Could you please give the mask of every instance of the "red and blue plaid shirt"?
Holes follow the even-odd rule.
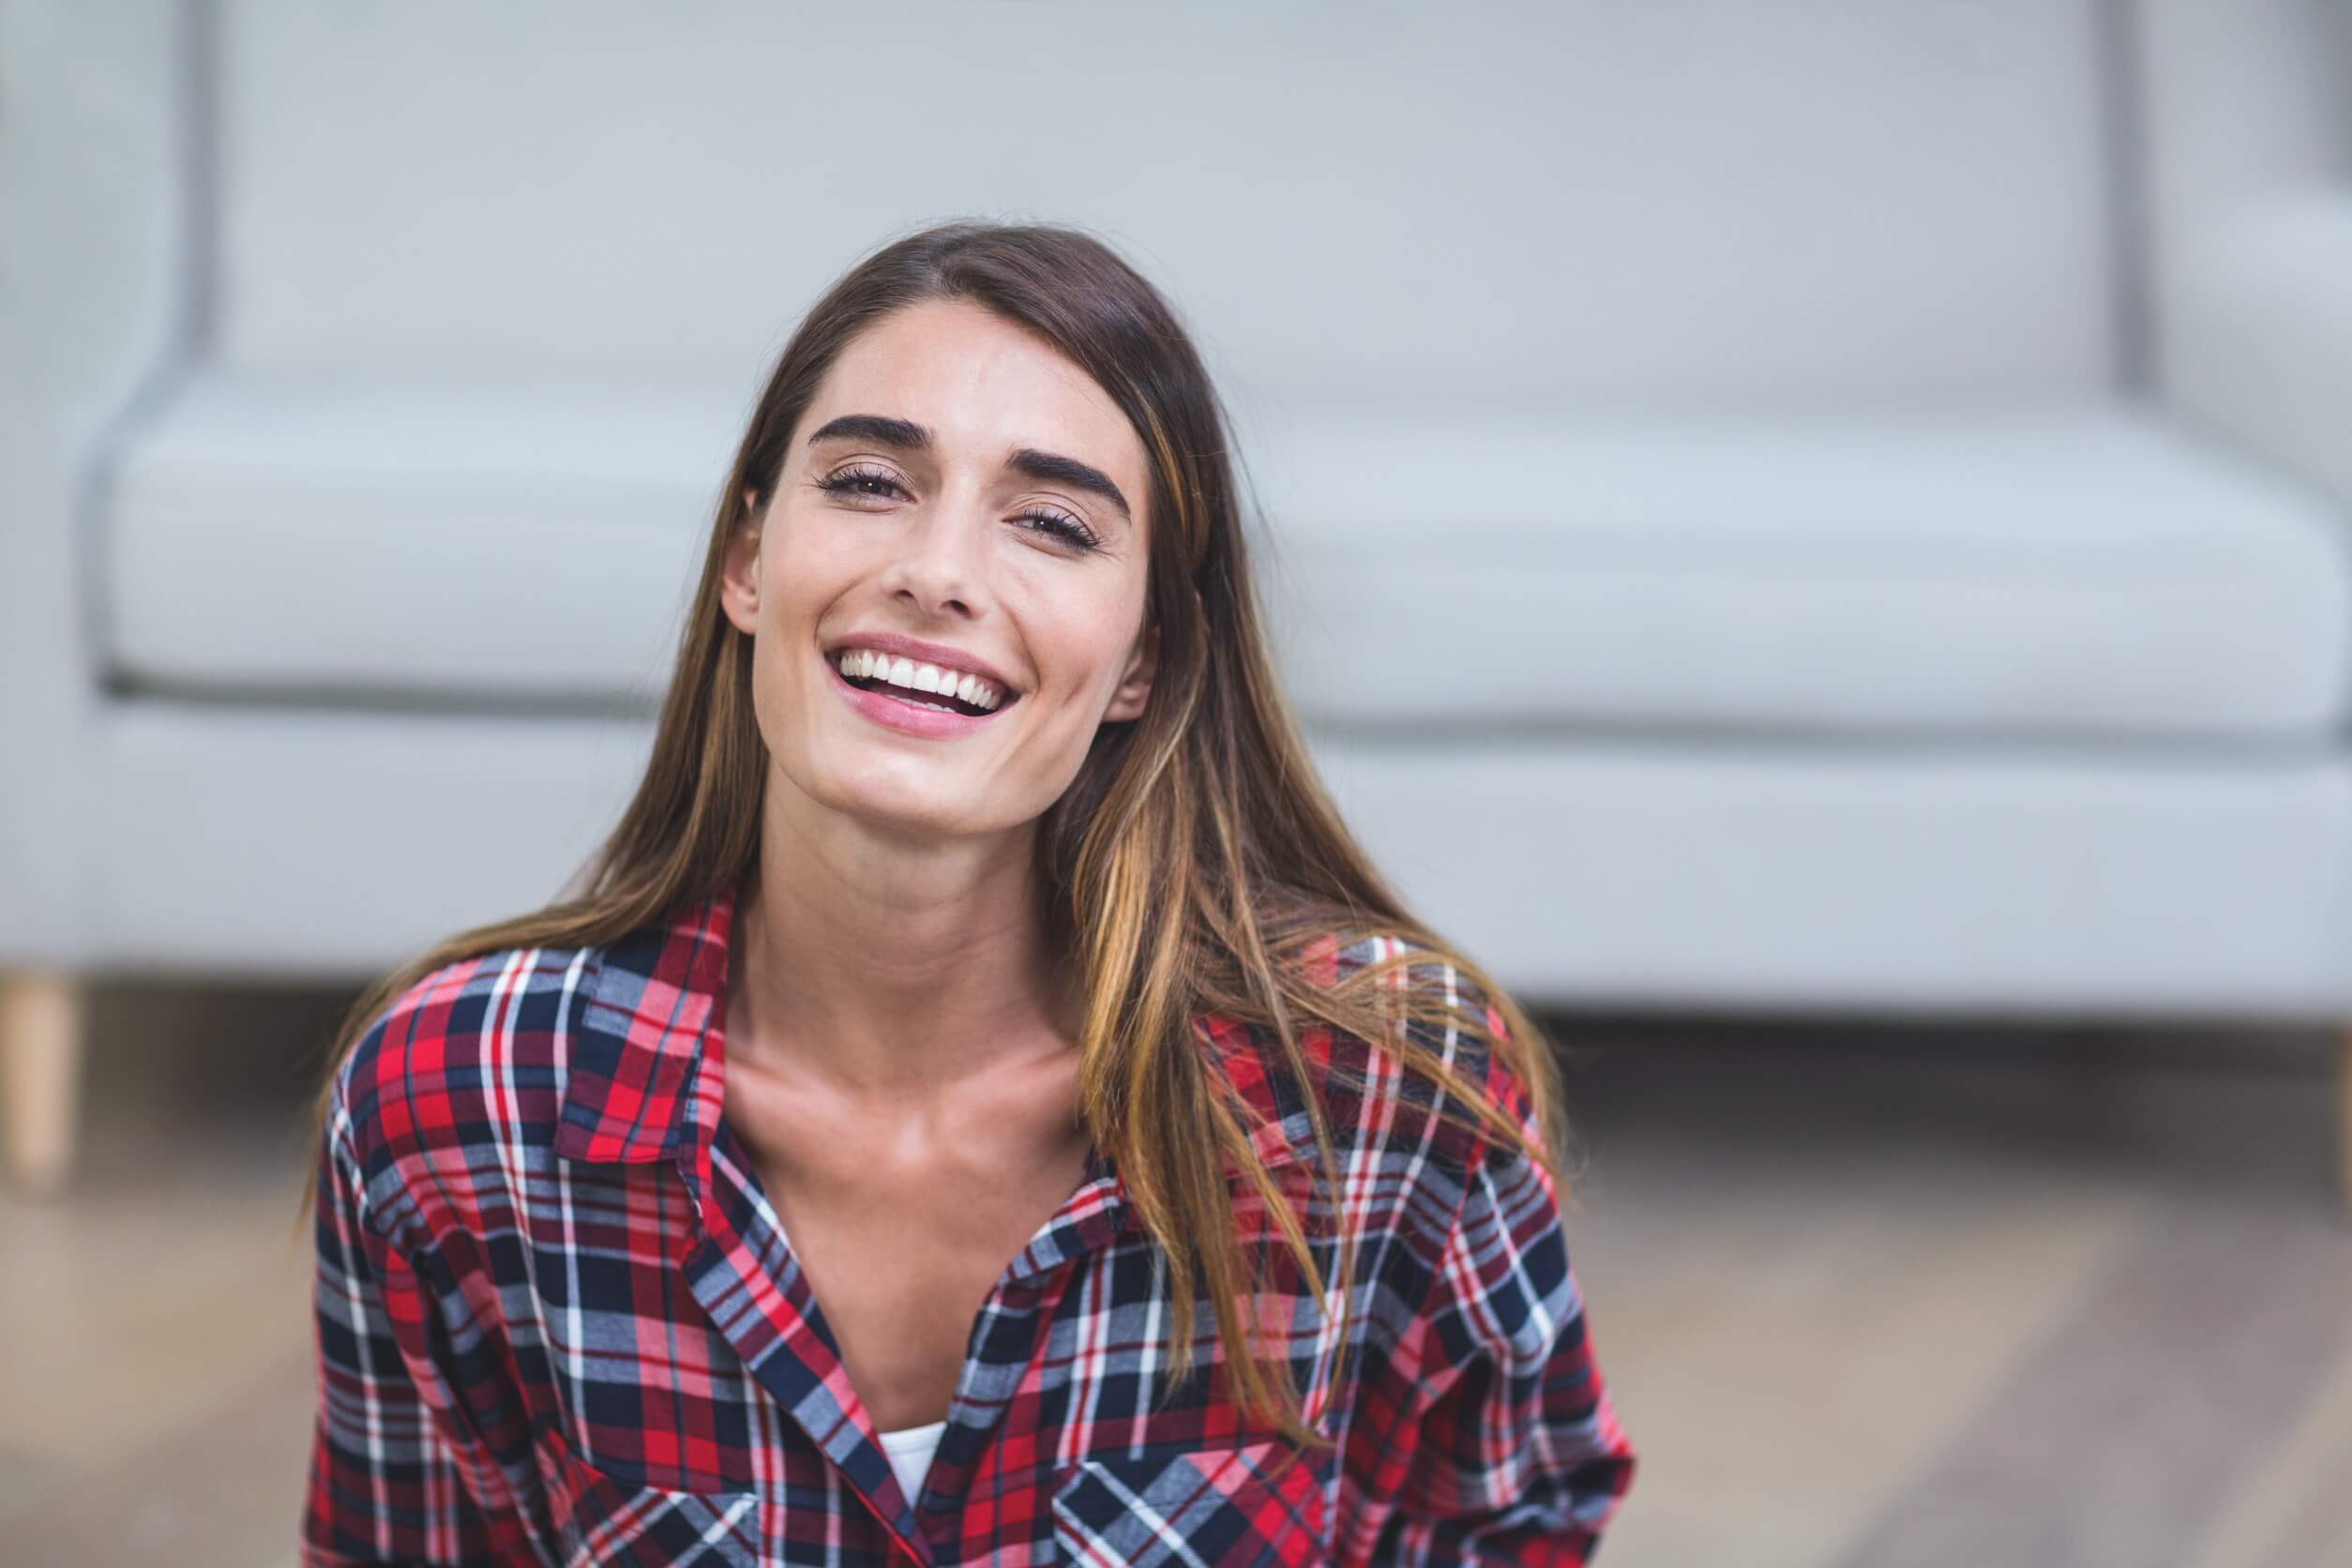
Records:
[[[1170,1333],[1155,1254],[1108,1157],[1095,1150],[1080,1184],[1010,1261],[977,1316],[945,1428],[918,1497],[901,1489],[746,1151],[721,1116],[731,893],[604,948],[508,950],[446,966],[417,983],[369,1026],[339,1076],[320,1162],[315,1323],[320,1398],[301,1546],[304,1563],[1031,1564],[1588,1563],[1636,1466],[1595,1362],[1549,1176],[1516,1150],[1425,1113],[1385,1056],[1318,1025],[1301,1033],[1317,1069],[1350,1068],[1355,1087],[1329,1091],[1342,1209],[1358,1240],[1349,1343],[1325,1363],[1334,1319],[1304,1287],[1290,1291],[1293,1378],[1335,1450],[1304,1451],[1243,1418],[1210,1366],[1222,1361],[1207,1304],[1195,1314],[1196,1364],[1171,1398],[1160,1399]],[[1259,1032],[1204,1016],[1198,1037],[1266,1124],[1257,1145],[1292,1191],[1317,1159],[1304,1107]],[[1446,1055],[1527,1119],[1525,1093],[1470,1037],[1447,1031]],[[1384,955],[1375,939],[1319,955],[1324,979]],[[1268,1234],[1257,1192],[1233,1172],[1237,1220]]]

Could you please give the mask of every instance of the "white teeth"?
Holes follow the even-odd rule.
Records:
[[[911,691],[953,696],[990,711],[1001,705],[1004,696],[988,683],[971,673],[948,671],[933,665],[854,648],[840,654],[837,667],[845,677],[880,679]]]

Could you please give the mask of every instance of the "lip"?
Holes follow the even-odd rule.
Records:
[[[981,730],[1014,706],[1017,700],[1010,698],[989,712],[976,716],[922,707],[851,685],[841,674],[832,654],[822,657],[832,686],[856,713],[884,728],[920,738],[943,739],[963,737]]]
[[[878,632],[848,634],[827,645],[823,651],[829,663],[846,648],[864,647],[979,675],[1010,699],[1021,695],[1019,688],[995,669],[966,651],[894,633]]]

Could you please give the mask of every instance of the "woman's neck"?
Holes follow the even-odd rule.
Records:
[[[886,865],[871,852],[813,852],[802,842],[764,835],[760,867],[741,887],[731,937],[728,996],[731,1055],[748,1063],[790,1042],[795,1071],[816,1073],[847,1092],[917,1092],[1056,1050],[1075,1048],[1082,1018],[1073,963],[1048,951],[1030,850],[989,855],[939,853],[919,864]]]

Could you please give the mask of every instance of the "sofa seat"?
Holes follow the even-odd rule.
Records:
[[[2310,738],[2343,721],[2352,664],[2352,580],[2339,519],[2321,499],[2137,406],[2075,403],[2006,414],[1645,420],[1363,412],[1244,431],[1241,450],[1274,524],[1257,552],[1286,680],[1308,722],[1346,730],[1638,725],[1808,733]],[[593,712],[641,711],[657,699],[744,408],[701,388],[335,388],[219,381],[192,384],[124,450],[98,534],[104,653],[118,684],[160,694],[354,702],[421,701]]]

